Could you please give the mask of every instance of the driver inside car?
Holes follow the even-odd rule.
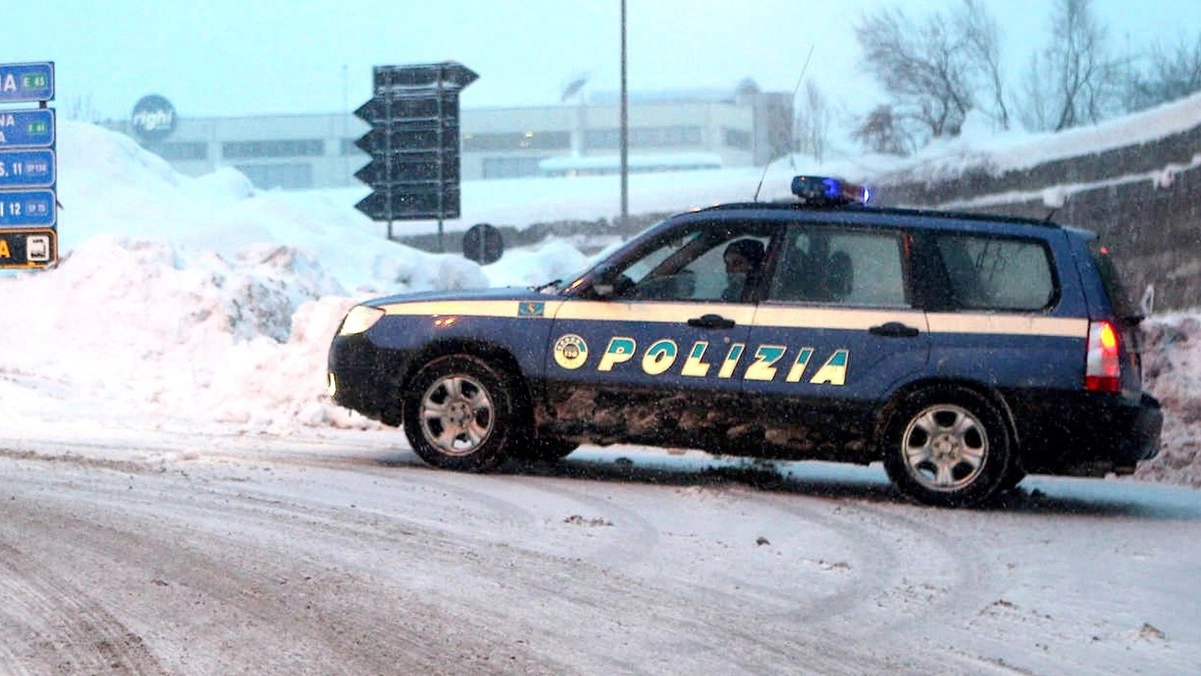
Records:
[[[740,302],[748,285],[753,287],[757,280],[765,255],[764,245],[759,240],[743,238],[733,241],[725,248],[724,257],[727,279],[727,285],[721,296],[723,301],[732,302]]]

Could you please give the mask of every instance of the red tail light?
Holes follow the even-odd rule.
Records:
[[[1086,359],[1085,390],[1097,392],[1119,392],[1121,388],[1120,345],[1120,335],[1111,321],[1090,322]]]

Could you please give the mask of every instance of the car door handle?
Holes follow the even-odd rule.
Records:
[[[706,314],[700,317],[687,319],[687,324],[692,327],[728,329],[735,327],[735,322],[731,320],[716,314]]]
[[[875,326],[869,328],[869,332],[875,335],[890,337],[913,337],[919,335],[919,329],[895,321]]]

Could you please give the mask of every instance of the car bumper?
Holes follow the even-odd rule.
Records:
[[[391,425],[400,425],[402,418],[402,398],[399,386],[405,372],[407,361],[398,351],[378,349],[363,333],[345,336],[336,336],[331,344],[328,359],[327,384],[328,393],[336,404],[355,411],[367,417]]]
[[[1136,400],[1110,395],[1080,393],[1076,395],[1049,395],[1014,407],[1024,468],[1027,472],[1081,476],[1098,476],[1110,473],[1131,474],[1139,462],[1153,458],[1158,454],[1164,416],[1159,401],[1145,392]]]

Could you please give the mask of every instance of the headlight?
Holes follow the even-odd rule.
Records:
[[[359,305],[352,308],[347,314],[343,321],[338,335],[349,335],[358,334],[366,331],[386,314],[383,309]]]

